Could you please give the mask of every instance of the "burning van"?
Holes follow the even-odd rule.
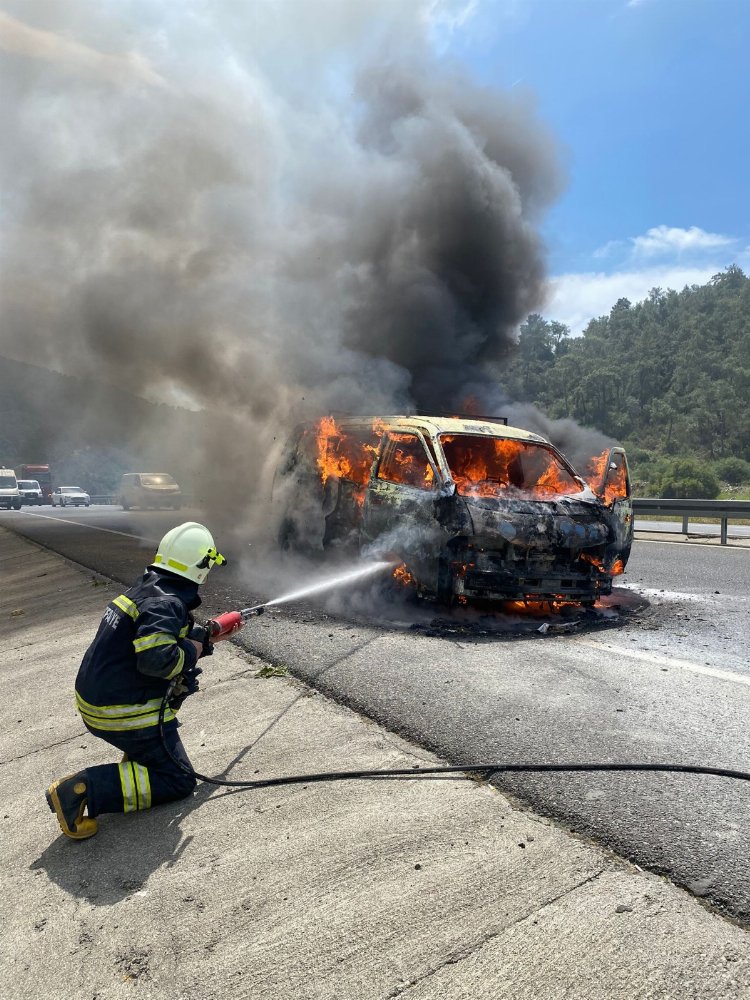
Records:
[[[552,444],[540,436],[495,419],[421,416],[327,418],[297,428],[276,475],[274,494],[285,509],[279,539],[285,547],[321,546],[325,549],[339,548],[392,557],[403,563],[397,574],[422,593],[448,604],[469,599],[590,604],[611,591],[613,577],[623,572],[630,552],[633,528],[628,469],[624,451],[616,446],[591,461],[586,482]]]

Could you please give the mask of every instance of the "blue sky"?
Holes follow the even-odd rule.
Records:
[[[477,79],[501,88],[525,88],[535,95],[540,117],[559,139],[568,176],[567,190],[545,218],[544,229],[555,291],[545,312],[579,329],[589,316],[606,312],[620,294],[637,300],[653,286],[676,287],[706,278],[733,261],[750,271],[750,54],[750,4],[745,0],[462,0],[436,4],[434,42],[448,56],[460,60]]]

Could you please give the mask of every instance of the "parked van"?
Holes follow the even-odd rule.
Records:
[[[18,484],[14,470],[5,468],[0,468],[0,507],[7,509],[11,509],[20,510],[22,503],[22,498],[18,488]]]
[[[142,509],[171,507],[176,510],[182,506],[182,494],[181,489],[171,475],[164,473],[131,473],[122,476],[118,492],[120,503],[124,510],[128,510],[132,507],[137,507]]]
[[[605,450],[582,476],[547,439],[523,429],[510,427],[496,419],[425,416],[327,418],[298,428],[290,441],[275,478],[273,496],[280,509],[282,547],[344,549],[401,560],[418,591],[447,603],[469,599],[592,604],[611,592],[613,578],[624,571],[633,538],[632,505],[626,455],[620,447]]]
[[[18,486],[21,497],[22,503],[26,505],[42,505],[44,502],[44,494],[39,482],[30,478],[26,480],[18,479]]]

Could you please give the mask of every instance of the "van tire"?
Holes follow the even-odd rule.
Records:
[[[122,497],[120,501],[122,507],[124,511],[129,511],[130,507]]]

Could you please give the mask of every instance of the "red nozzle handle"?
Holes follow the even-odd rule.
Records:
[[[206,623],[212,643],[226,638],[243,627],[245,623],[244,619],[239,611],[231,611],[223,614],[211,620]]]

